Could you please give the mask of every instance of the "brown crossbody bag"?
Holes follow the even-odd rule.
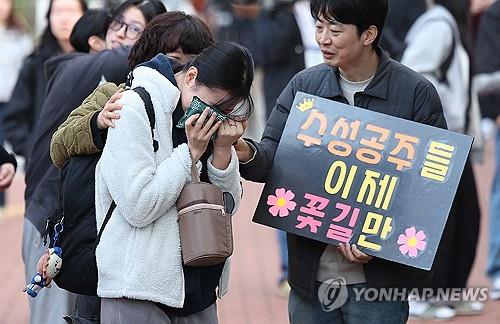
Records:
[[[230,193],[222,191],[218,186],[200,181],[199,175],[195,165],[193,163],[192,168],[192,182],[185,185],[177,201],[178,217],[183,263],[187,266],[205,267],[219,264],[225,261],[233,252],[232,220],[231,214],[234,208],[234,199]]]

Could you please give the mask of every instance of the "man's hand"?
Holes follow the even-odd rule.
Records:
[[[253,157],[254,153],[253,149],[250,146],[246,141],[241,138],[240,137],[234,146],[237,155],[240,162],[248,162]]]
[[[11,163],[5,163],[0,166],[0,191],[4,191],[11,185],[15,175],[15,168],[13,164]]]
[[[43,278],[46,279],[45,284],[46,287],[50,288],[50,284],[52,280],[52,278],[48,278],[47,275],[47,268],[50,255],[49,251],[47,250],[40,258],[37,264],[37,272],[41,273]]]
[[[356,263],[360,263],[365,264],[372,259],[373,259],[373,257],[365,254],[358,249],[355,244],[352,244],[352,245],[340,243],[339,248],[344,257],[351,262]]]

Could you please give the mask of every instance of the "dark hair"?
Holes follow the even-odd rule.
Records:
[[[205,49],[189,63],[185,65],[184,71],[186,71],[191,67],[196,67],[198,71],[197,80],[199,83],[211,88],[216,88],[225,90],[229,90],[229,97],[216,106],[222,111],[227,114],[232,118],[242,120],[248,119],[253,108],[253,102],[250,91],[254,76],[254,71],[253,60],[249,50],[237,43],[222,41],[215,44]],[[241,101],[242,103],[238,108],[228,111]]]
[[[87,53],[90,52],[90,47],[88,41],[91,36],[96,36],[104,39],[111,19],[109,13],[104,9],[89,9],[77,22],[73,28],[70,38],[70,42],[74,49],[79,52],[83,52]]]
[[[465,48],[469,54],[472,52],[471,49],[473,45],[472,40],[471,18],[470,9],[470,0],[434,0],[434,4],[440,5],[446,8],[451,14],[454,18],[456,22],[459,29],[461,40]]]
[[[161,1],[157,0],[127,0],[122,3],[115,8],[112,13],[112,17],[118,17],[122,15],[127,9],[133,6],[140,10],[144,17],[146,23],[149,23],[154,17],[167,11],[165,7]]]
[[[373,44],[374,49],[377,45],[381,36],[388,10],[388,0],[312,0],[310,6],[312,16],[317,20],[321,15],[327,22],[339,22],[343,24],[351,24],[356,26],[359,36],[371,26],[375,26],[378,30],[378,34]]]
[[[62,49],[58,41],[52,32],[51,27],[50,21],[50,17],[52,10],[54,0],[50,0],[49,8],[46,15],[47,25],[41,37],[40,43],[36,49],[41,52],[47,56],[51,56],[56,54],[62,52]],[[88,8],[85,0],[78,0],[79,3],[83,12],[86,12]]]
[[[139,64],[148,61],[158,54],[172,52],[179,48],[186,54],[198,55],[205,48],[214,43],[213,36],[209,28],[200,18],[177,11],[162,14],[156,17],[148,24],[143,32],[132,48],[128,59],[130,71]]]

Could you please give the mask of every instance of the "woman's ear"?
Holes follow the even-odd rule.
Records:
[[[197,68],[192,66],[186,72],[184,78],[185,78],[185,82],[187,86],[192,87],[196,85],[197,78],[198,72]]]
[[[105,40],[97,36],[93,35],[94,36],[90,36],[88,40],[88,44],[90,49],[91,54],[93,52],[99,52],[105,49],[106,47]]]

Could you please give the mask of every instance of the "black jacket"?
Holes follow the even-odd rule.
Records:
[[[407,33],[412,25],[418,17],[426,11],[426,0],[390,0],[388,13],[380,41],[380,46],[389,53],[393,59],[400,61],[406,46],[405,39]]]
[[[257,34],[257,49],[259,61],[264,71],[264,79],[263,84],[267,116],[271,113],[278,97],[292,77],[298,72],[305,68],[304,49],[300,32],[291,6],[286,4],[279,4],[270,11],[263,13],[256,22]]]
[[[233,16],[233,20],[230,25],[226,26],[222,26],[217,33],[217,41],[230,41],[235,42],[247,48],[250,52],[252,56],[255,66],[260,66],[260,54],[257,48],[257,43],[256,39],[258,34],[256,27],[256,20],[247,18],[241,18]]]
[[[42,51],[36,51],[27,57],[20,72],[17,82],[10,100],[5,108],[5,114],[2,121],[5,132],[6,139],[12,146],[13,152],[28,159],[33,143],[32,133],[41,110],[45,97],[46,84],[47,84],[44,72],[44,65],[46,60],[50,58],[49,54]]]
[[[475,73],[491,73],[496,71],[500,71],[500,36],[499,32],[500,26],[500,2],[496,1],[482,16],[477,34],[475,53]],[[483,95],[479,97],[481,109],[483,117],[496,118],[500,113],[500,93],[494,93],[496,94]]]
[[[53,133],[57,130],[58,126],[64,122],[72,110],[78,107],[89,94],[96,88],[103,78],[110,82],[121,83],[125,82],[128,71],[127,59],[129,50],[124,48],[92,54],[75,53],[54,58],[47,62],[48,83],[47,96],[41,110],[37,125],[31,135],[34,141],[30,159],[26,166],[26,189],[25,196],[26,210],[25,215],[41,233],[43,233],[46,220],[59,206],[60,171],[52,163],[50,156],[50,143]]]
[[[383,53],[380,57],[380,63],[374,78],[364,92],[355,94],[355,105],[373,111],[443,128],[447,128],[438,94],[432,84],[423,77],[406,67],[390,59]],[[251,141],[257,149],[255,159],[247,164],[240,164],[241,175],[248,180],[260,182],[265,182],[272,167],[274,156],[286,123],[296,92],[300,91],[339,102],[348,103],[342,93],[339,83],[339,74],[338,69],[322,64],[299,72],[290,82],[280,96],[266,126],[261,142],[257,143]],[[315,293],[315,285],[319,261],[322,254],[327,245],[323,243],[289,233],[288,238],[289,264],[289,283],[296,292],[307,298],[312,298]],[[381,259],[375,258],[364,266],[368,286],[379,287],[404,286],[413,287],[417,281],[425,278],[429,273],[425,271]]]
[[[0,148],[0,167],[2,164],[9,163],[13,164],[16,169],[17,167],[17,163],[15,157],[7,152],[1,145]]]

